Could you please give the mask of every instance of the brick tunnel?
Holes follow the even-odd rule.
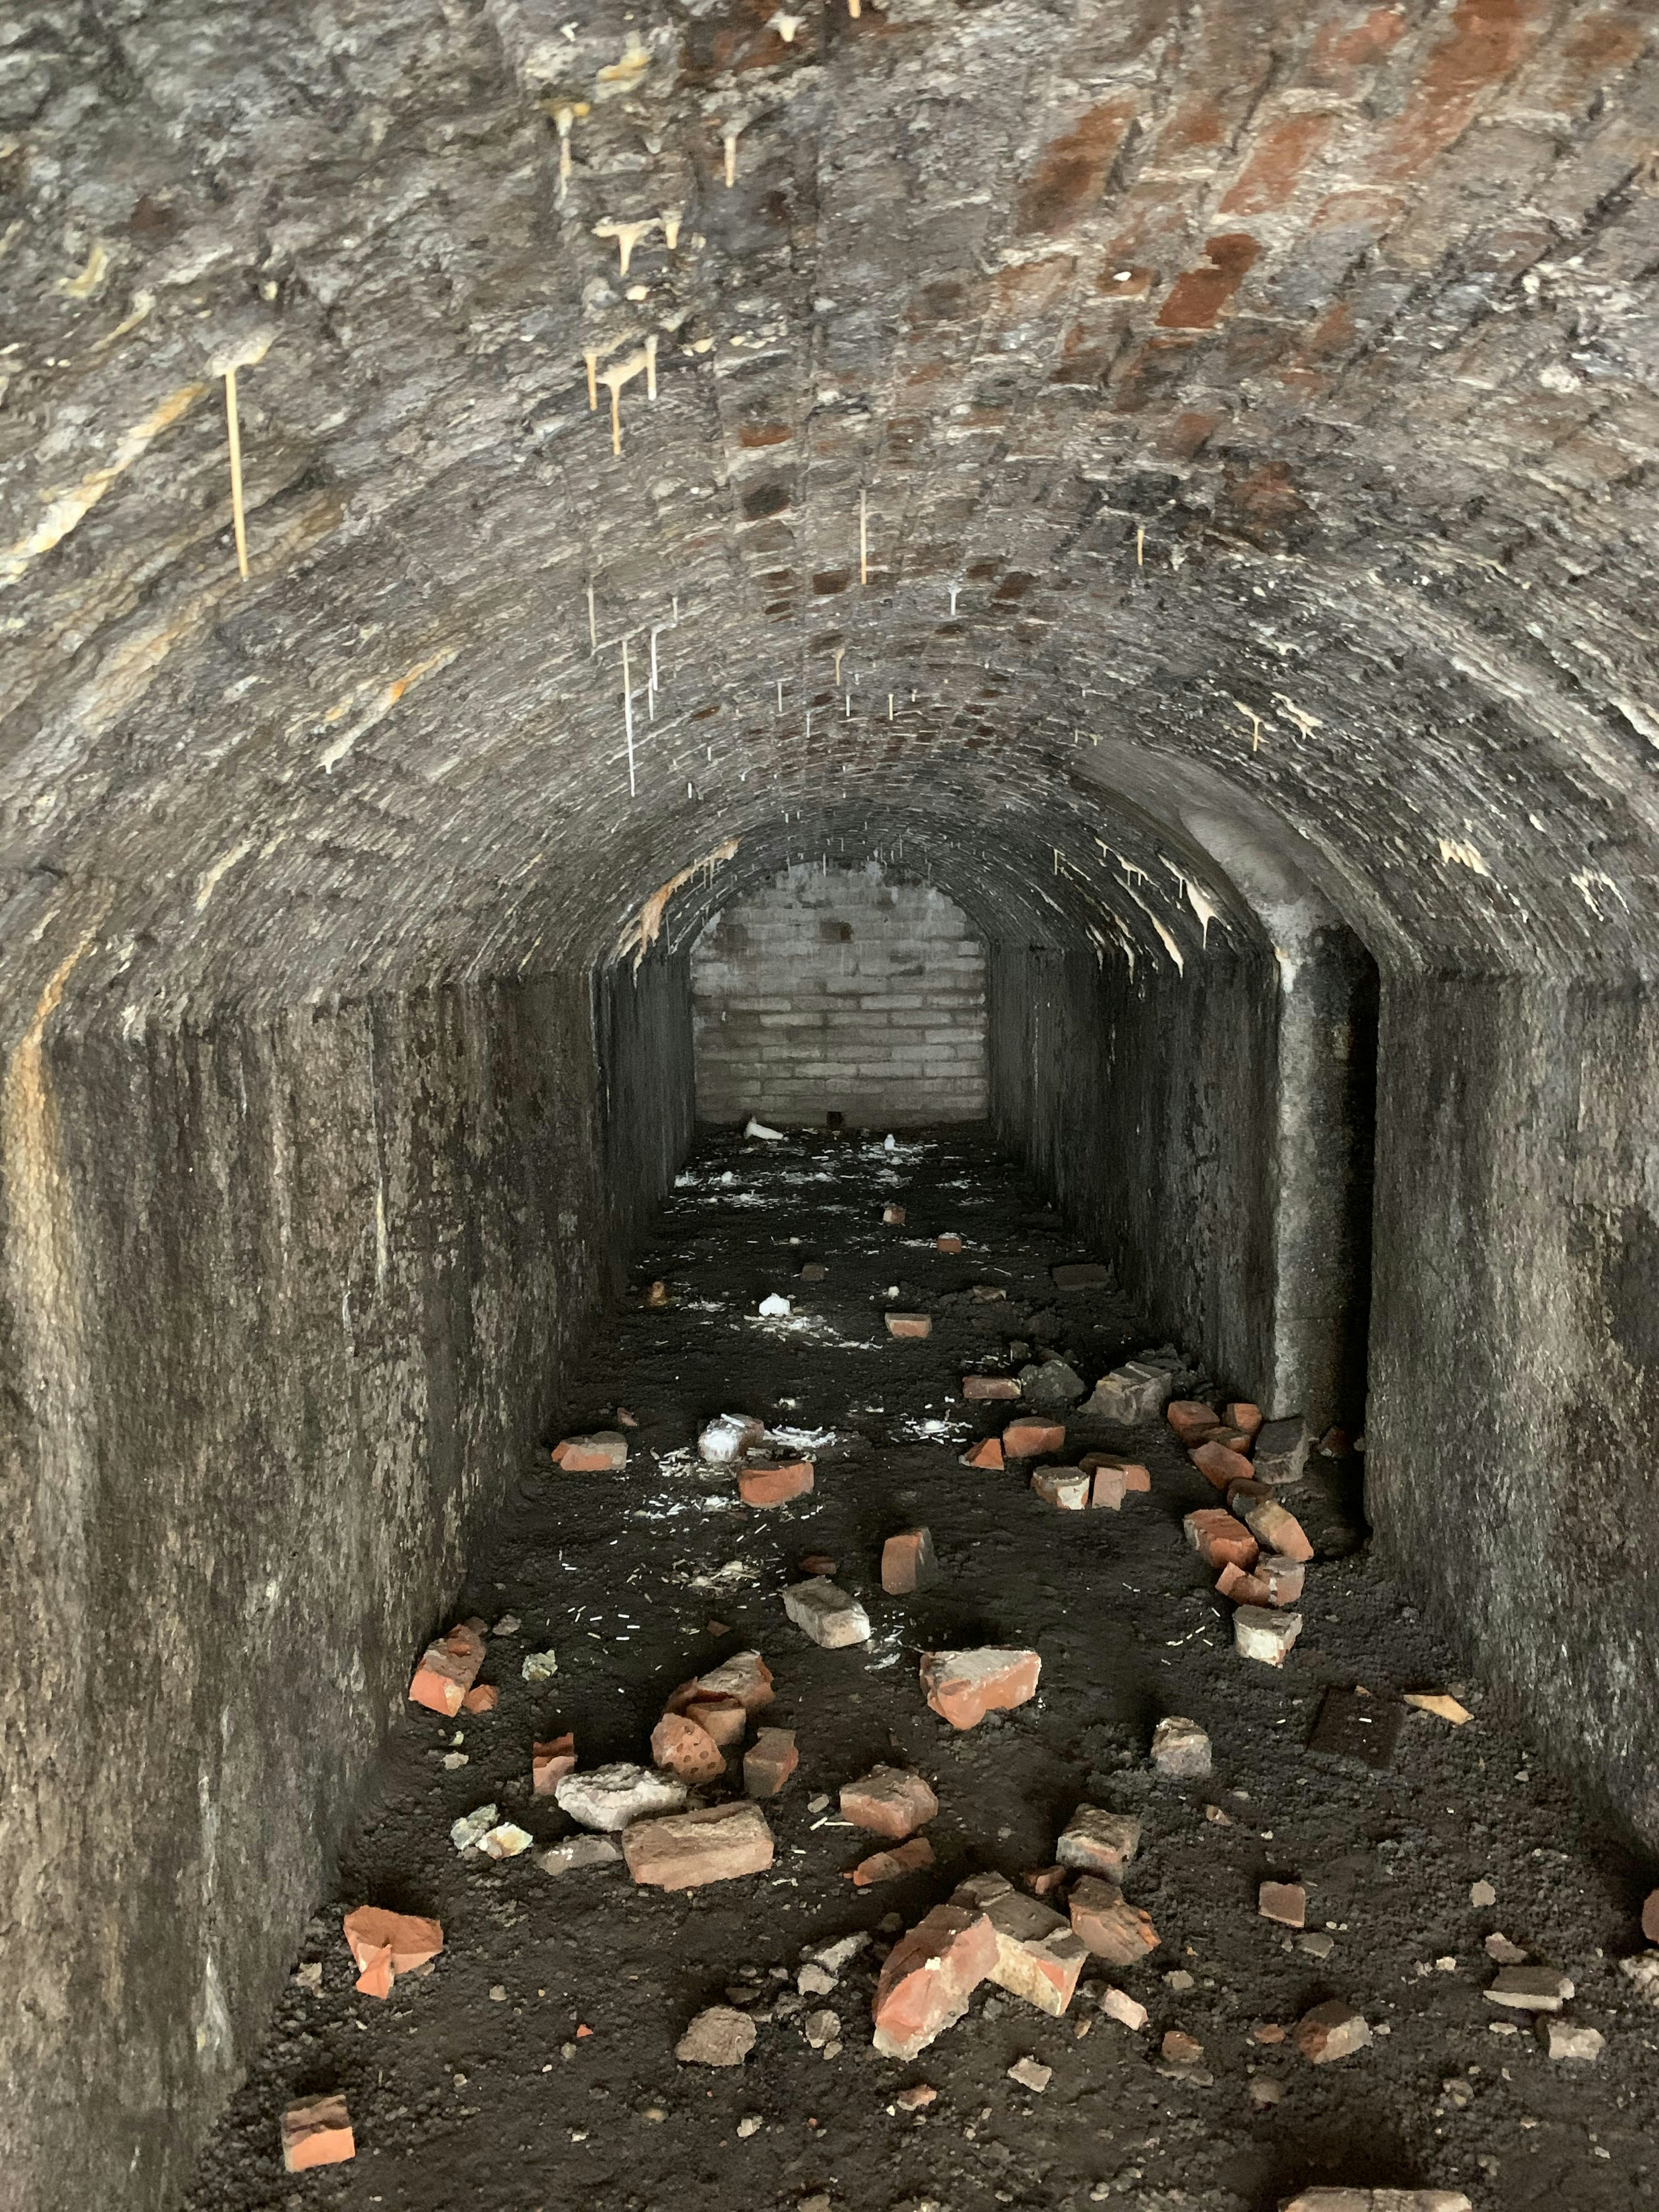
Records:
[[[409,1677],[530,1465],[599,1401],[586,1380],[695,1147],[757,1115],[807,1157],[890,1131],[992,1147],[1120,1287],[1213,1398],[1362,1437],[1368,1558],[1601,1840],[1611,1962],[1659,1853],[1659,1569],[1649,1470],[1659,1397],[1653,637],[1659,48],[1640,0],[832,1],[818,11],[513,0],[335,0],[307,12],[174,0],[22,1],[0,37],[0,671],[5,853],[0,1092],[5,1673],[0,1890],[8,1901],[0,2204],[174,2207],[257,2051],[381,1762],[409,1729]],[[1647,2203],[1646,2166],[1625,2177],[1557,2184],[1553,2203]],[[1478,2205],[1534,2202],[1471,2161]],[[365,2157],[320,2187],[381,2202]],[[1194,2204],[1277,2203],[1261,2176]]]

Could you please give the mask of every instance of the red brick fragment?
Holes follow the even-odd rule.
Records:
[[[959,1730],[975,1727],[990,1710],[1010,1710],[1035,1696],[1041,1671],[1041,1658],[1035,1651],[985,1647],[976,1650],[930,1652],[921,1656],[921,1682],[929,1707]]]
[[[1650,1943],[1659,1944],[1659,1888],[1649,1893],[1644,1903],[1641,1917],[1641,1927],[1644,1935]]]
[[[1024,1886],[1033,1894],[1040,1898],[1047,1897],[1063,1887],[1072,1871],[1063,1865],[1057,1863],[1044,1869],[1028,1871],[1020,1877]]]
[[[635,1882],[674,1892],[768,1870],[773,1862],[773,1835],[757,1806],[745,1801],[736,1801],[718,1806],[636,1821],[623,1831],[622,1846]]]
[[[924,1527],[903,1531],[888,1538],[884,1544],[881,1563],[881,1577],[884,1591],[890,1595],[908,1595],[937,1577],[937,1563],[930,1531]]]
[[[1092,1875],[1085,1875],[1073,1887],[1069,1901],[1073,1929],[1095,1955],[1121,1967],[1141,1963],[1159,1942],[1149,1915],[1127,1903],[1119,1887]]]
[[[743,1760],[743,1778],[746,1796],[756,1799],[777,1795],[799,1765],[799,1755],[793,1730],[762,1727]]]
[[[1121,1479],[1120,1504],[1123,1495],[1150,1492],[1152,1486],[1150,1471],[1144,1463],[1129,1461],[1117,1455],[1103,1452],[1090,1452],[1082,1456],[1079,1463],[1084,1470]],[[1099,1494],[1100,1487],[1097,1482],[1092,1502],[1095,1505],[1110,1504],[1112,1490],[1120,1486],[1116,1481],[1108,1481],[1105,1498]]]
[[[690,1694],[671,1704],[670,1709],[700,1726],[722,1750],[740,1742],[745,1731],[749,1711],[740,1698],[725,1692],[710,1692],[704,1684],[693,1685]]]
[[[683,1715],[665,1714],[653,1730],[651,1743],[653,1764],[695,1786],[714,1779],[725,1771],[726,1761],[720,1748],[704,1729]]]
[[[1262,1409],[1252,1401],[1233,1401],[1223,1407],[1223,1420],[1229,1427],[1242,1431],[1247,1438],[1253,1440],[1263,1424],[1264,1417]]]
[[[931,1332],[931,1317],[925,1314],[889,1311],[884,1317],[889,1334],[896,1339],[915,1340],[927,1337]]]
[[[896,1842],[906,1838],[936,1816],[939,1809],[937,1796],[923,1777],[908,1771],[878,1765],[869,1775],[842,1787],[839,1795],[841,1817],[858,1826]]]
[[[360,1962],[361,1971],[354,1987],[359,1993],[383,2000],[390,1996],[394,1978],[392,1964],[392,1954],[389,1945],[369,1950]]]
[[[960,1455],[960,1464],[979,1469],[1002,1470],[1005,1462],[1001,1439],[993,1437],[983,1441]]]
[[[771,1670],[757,1651],[747,1650],[734,1654],[700,1678],[695,1686],[701,1698],[734,1698],[750,1716],[771,1705],[775,1697]],[[813,1572],[833,1572],[835,1562],[830,1561]],[[707,1718],[700,1715],[705,1726],[711,1725]]]
[[[326,2095],[298,2101],[285,2111],[280,2124],[284,2172],[294,2172],[355,2159],[356,2147],[346,2101],[343,2095]]]
[[[628,1454],[626,1437],[618,1431],[600,1431],[591,1434],[562,1439],[552,1450],[551,1459],[567,1472],[617,1472],[625,1467]]]
[[[738,1477],[739,1493],[744,1505],[761,1508],[778,1506],[813,1491],[815,1479],[814,1462],[804,1461],[767,1466],[753,1466],[744,1468]]]
[[[1244,1507],[1243,1518],[1263,1549],[1296,1561],[1308,1562],[1313,1559],[1313,1547],[1297,1518],[1274,1500],[1251,1501]]]
[[[979,1401],[1017,1400],[1021,1395],[1019,1384],[1012,1377],[968,1374],[962,1378],[962,1395],[967,1401]]]
[[[963,1241],[960,1236],[953,1233],[947,1233],[938,1237],[935,1241],[937,1249],[945,1254],[959,1255],[963,1249]]]
[[[1218,1491],[1226,1492],[1230,1484],[1253,1480],[1252,1462],[1241,1454],[1212,1437],[1188,1451],[1189,1460]]]
[[[462,1700],[461,1711],[477,1717],[489,1714],[495,1711],[499,1703],[500,1692],[498,1686],[478,1685],[470,1690]]]
[[[831,1556],[818,1552],[803,1555],[799,1564],[800,1573],[810,1578],[833,1577],[839,1563]]]
[[[534,1743],[532,1747],[532,1793],[538,1796],[552,1796],[557,1782],[574,1770],[577,1763],[573,1734],[567,1734],[558,1738]]]
[[[386,1996],[395,1976],[410,1972],[436,1957],[444,1947],[443,1929],[437,1920],[418,1916],[400,1914],[380,1908],[362,1906],[345,1915],[342,1930],[356,1965],[366,1974],[372,1963],[384,1957],[386,1987],[364,1990],[366,1994]]]
[[[1011,1423],[1002,1433],[1001,1444],[1006,1459],[1034,1458],[1064,1450],[1066,1431],[1062,1425],[1032,1419],[1021,1419]]]
[[[973,1990],[991,1973],[998,1957],[997,1938],[988,1917],[947,1905],[936,1907],[918,1926],[900,1938],[881,1970],[873,2006],[875,2049],[884,2056],[908,2061],[965,2014]]]
[[[1176,1400],[1170,1402],[1165,1410],[1166,1420],[1180,1442],[1189,1447],[1201,1443],[1223,1425],[1213,1408],[1200,1401]]]
[[[1217,1569],[1231,1562],[1246,1573],[1255,1565],[1260,1547],[1254,1535],[1231,1513],[1217,1507],[1193,1512],[1184,1516],[1183,1526],[1189,1543],[1208,1566]]]
[[[872,1853],[850,1871],[848,1876],[858,1888],[866,1888],[932,1866],[934,1856],[931,1844],[925,1837],[915,1837],[890,1850]]]
[[[1301,1929],[1306,1925],[1306,1892],[1301,1884],[1264,1881],[1258,1887],[1258,1914],[1288,1928]]]
[[[415,1673],[409,1692],[410,1700],[449,1717],[457,1714],[483,1663],[484,1654],[483,1637],[468,1624],[460,1624],[426,1650]]]
[[[1061,1510],[1081,1510],[1089,1507],[1091,1485],[1095,1478],[1073,1467],[1051,1467],[1035,1469],[1030,1478],[1030,1487],[1043,1501]]]
[[[1283,1608],[1296,1605],[1304,1593],[1306,1565],[1273,1554],[1266,1554],[1258,1560],[1253,1571],[1245,1575],[1231,1565],[1224,1567],[1216,1584],[1218,1593],[1236,1604]]]

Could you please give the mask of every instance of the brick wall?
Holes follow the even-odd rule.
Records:
[[[709,922],[692,956],[697,1116],[726,1122],[752,1113],[774,1122],[822,1125],[828,1110],[840,1110],[850,1123],[908,1124],[982,1117],[987,1107],[984,953],[960,908],[933,886],[887,873],[873,860],[861,868],[794,865],[758,896],[732,904]]]

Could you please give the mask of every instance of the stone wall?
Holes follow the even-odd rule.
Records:
[[[854,1125],[882,1121],[899,1126],[982,1117],[986,1109],[985,951],[959,907],[937,889],[873,861],[860,869],[798,863],[772,885],[725,908],[698,940],[693,960],[698,1116],[716,1122],[756,1115],[772,1122],[820,1124],[832,1109]]]
[[[993,942],[989,963],[992,1119],[1000,1136],[1024,1155],[1121,1272],[1126,1286],[1157,1327],[1198,1348],[1218,1380],[1278,1414],[1302,1412],[1318,1425],[1363,1419],[1370,1279],[1370,1152],[1374,1102],[1375,973],[1357,939],[1339,927],[1317,933],[1294,962],[1255,941],[1212,942],[1181,971],[1098,962],[1091,955]]]
[[[0,1323],[6,1427],[0,1888],[11,1902],[0,2050],[0,2205],[29,2209],[170,2203],[290,1960],[375,1747],[400,1716],[413,1656],[445,1616],[473,1528],[537,1445],[562,1363],[612,1285],[616,1230],[659,1194],[690,1128],[684,975],[656,961],[599,985],[608,1066],[599,1066],[586,979],[477,984],[191,1031],[154,1025],[129,1041],[101,1027],[15,1054],[4,1093],[6,1267]]]

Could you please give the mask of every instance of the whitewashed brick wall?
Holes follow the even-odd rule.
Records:
[[[697,1115],[707,1121],[733,1121],[751,1113],[775,1123],[823,1126],[827,1112],[838,1109],[850,1124],[905,1125],[983,1117],[987,1109],[985,986],[983,949],[956,904],[932,886],[889,873],[872,860],[861,868],[796,865],[757,896],[733,903],[712,920],[692,954]]]

